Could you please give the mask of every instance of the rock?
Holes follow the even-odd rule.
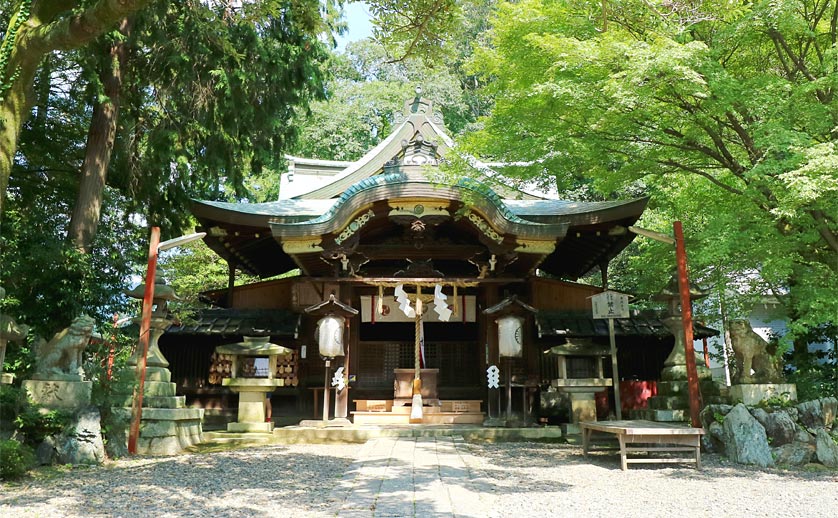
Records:
[[[725,449],[726,455],[734,462],[764,467],[775,466],[764,428],[750,413],[744,404],[739,403],[726,416],[723,424]]]
[[[125,457],[129,455],[127,446],[131,416],[131,408],[126,408],[115,407],[107,411],[103,415],[103,422],[106,430],[104,434],[106,452],[109,458],[114,459]]]
[[[838,468],[838,446],[826,430],[822,428],[817,431],[816,440],[816,455],[820,463],[831,468]]]
[[[710,424],[719,421],[718,417],[723,417],[727,415],[733,407],[731,405],[721,404],[714,404],[705,406],[702,410],[699,415],[702,425],[705,430],[709,430]]]
[[[798,424],[796,427],[796,431],[794,440],[797,442],[803,442],[811,445],[815,445],[815,437],[802,427]]]
[[[39,444],[35,451],[36,458],[39,465],[50,465],[54,463],[57,456],[56,442],[53,436],[48,436]]]
[[[90,407],[80,413],[70,432],[59,436],[56,445],[58,462],[64,464],[97,464],[103,462],[105,458],[104,445],[101,434],[100,415],[98,409]]]
[[[824,425],[828,430],[834,428],[838,422],[838,398],[834,397],[829,397],[820,399],[824,421]]]
[[[793,442],[776,448],[772,448],[772,454],[777,465],[786,466],[801,466],[810,463],[815,453],[815,447],[809,444],[800,442]]]
[[[823,427],[825,426],[824,417],[821,400],[813,400],[810,401],[799,403],[796,407],[799,412],[799,420],[803,425],[812,430]]]
[[[795,438],[797,431],[797,426],[794,420],[788,413],[783,410],[778,410],[770,413],[760,408],[755,408],[751,412],[754,417],[764,428],[770,445],[776,447],[791,443]]]
[[[707,433],[701,437],[706,450],[712,453],[725,453],[724,432],[722,425],[716,421],[712,421],[705,429]]]

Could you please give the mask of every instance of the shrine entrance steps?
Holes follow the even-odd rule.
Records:
[[[486,414],[480,411],[481,400],[440,400],[432,399],[424,401],[421,424],[430,425],[469,424],[483,424]],[[355,426],[374,425],[409,425],[412,408],[409,400],[355,400],[357,410],[352,412],[353,419]]]
[[[459,436],[467,441],[484,442],[551,441],[564,440],[561,428],[553,426],[517,428],[491,427],[469,424],[437,425],[416,424],[412,425],[321,426],[289,426],[276,428],[270,433],[235,433],[223,431],[203,432],[204,443],[195,448],[199,450],[203,448],[211,449],[215,446],[244,446],[264,444],[306,444],[341,443],[364,443],[370,439],[385,438],[433,438]]]

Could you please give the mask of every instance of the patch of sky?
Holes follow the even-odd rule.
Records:
[[[336,37],[338,51],[343,52],[348,43],[364,39],[372,35],[372,23],[371,16],[368,5],[364,2],[350,2],[344,5],[344,18],[347,23],[347,31],[342,35]]]

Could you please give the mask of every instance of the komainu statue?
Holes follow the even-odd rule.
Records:
[[[735,356],[736,369],[733,378],[733,384],[772,383],[783,383],[783,378],[781,368],[777,359],[768,350],[769,343],[755,332],[747,320],[732,320],[729,325],[732,346]]]
[[[32,378],[38,380],[52,380],[83,381],[84,377],[82,357],[84,350],[88,343],[94,327],[95,320],[87,315],[82,315],[73,320],[69,327],[59,332],[48,342],[42,341],[36,348],[37,362],[36,371]]]

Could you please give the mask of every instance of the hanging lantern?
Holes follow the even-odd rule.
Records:
[[[345,319],[340,316],[328,315],[318,320],[316,333],[320,355],[328,358],[332,358],[344,355],[343,344],[343,332]]]
[[[499,355],[502,357],[522,357],[523,331],[523,318],[516,316],[508,315],[497,320],[498,328],[498,335]]]

